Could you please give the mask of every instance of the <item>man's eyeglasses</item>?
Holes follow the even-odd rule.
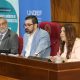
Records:
[[[24,26],[30,26],[34,24],[32,24],[28,23],[30,24],[24,24]]]
[[[1,23],[0,22],[0,27],[2,25],[3,26],[7,23],[5,22]]]

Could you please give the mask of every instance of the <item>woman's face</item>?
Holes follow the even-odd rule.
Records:
[[[66,41],[65,29],[66,28],[62,27],[61,30],[60,36],[62,41]]]

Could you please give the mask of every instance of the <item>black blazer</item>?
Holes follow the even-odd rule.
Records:
[[[2,39],[1,45],[0,45],[0,52],[2,50],[6,51],[6,50],[9,50],[10,51],[10,53],[17,54],[18,53],[18,35],[10,30],[9,28],[3,39]],[[0,53],[1,53],[1,52]]]

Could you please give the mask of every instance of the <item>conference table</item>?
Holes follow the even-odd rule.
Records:
[[[58,64],[50,62],[49,61],[48,59],[33,57],[32,56],[28,58],[19,57],[9,56],[4,55],[0,55],[0,80],[80,80],[80,62],[76,62],[64,63],[58,63]]]

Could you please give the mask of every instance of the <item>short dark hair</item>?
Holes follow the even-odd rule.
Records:
[[[38,20],[36,16],[32,15],[30,15],[26,17],[25,20],[32,19],[32,23],[34,24],[38,24]]]

